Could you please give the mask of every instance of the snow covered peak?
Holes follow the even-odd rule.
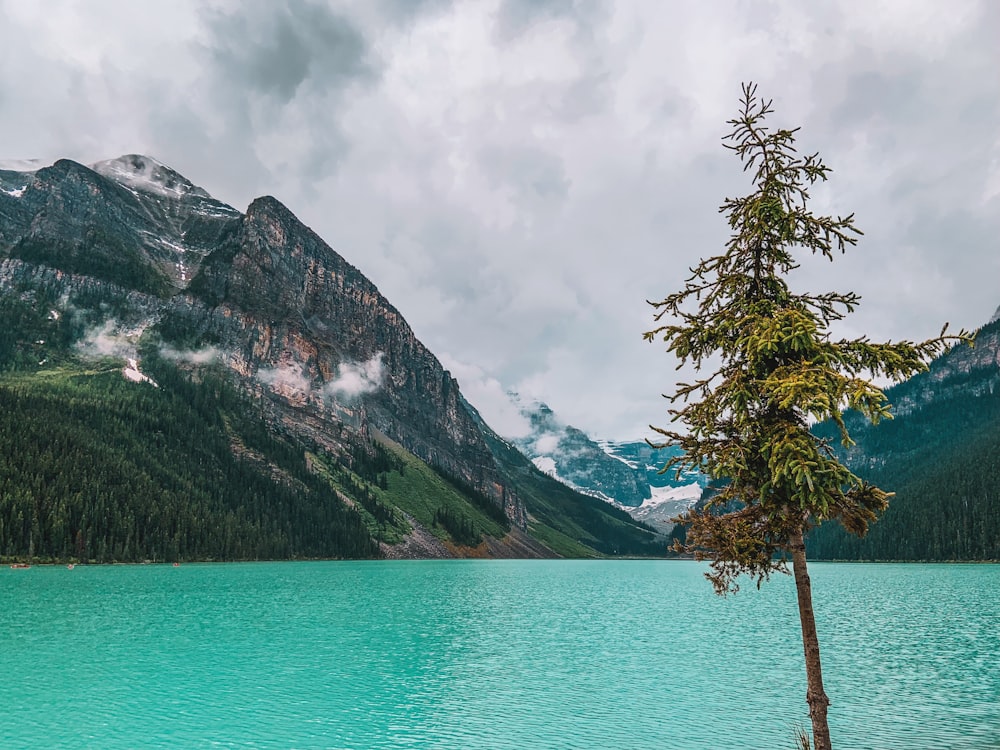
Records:
[[[131,154],[93,164],[89,167],[106,178],[113,180],[126,187],[136,190],[172,198],[179,198],[189,195],[205,198],[212,198],[209,194],[201,188],[196,186],[174,170],[149,156]]]

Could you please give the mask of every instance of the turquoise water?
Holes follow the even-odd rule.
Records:
[[[696,563],[636,561],[386,561],[161,566],[49,567],[0,571],[0,748],[401,748],[725,750],[729,748],[793,748],[792,727],[807,724],[803,670],[793,586],[787,577],[723,600],[714,596]],[[812,571],[836,748],[996,750],[1000,744],[1000,565],[853,565],[813,564]]]

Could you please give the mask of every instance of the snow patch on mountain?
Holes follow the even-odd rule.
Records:
[[[638,508],[637,512],[657,508],[667,503],[674,503],[681,501],[692,504],[702,496],[702,486],[696,482],[678,487],[650,487],[652,497],[647,500]]]
[[[127,366],[122,371],[125,378],[133,382],[146,382],[151,384],[155,387],[159,387],[157,383],[150,377],[141,371],[137,359],[130,356],[127,360]]]
[[[231,218],[240,214],[240,211],[226,204],[218,202],[213,198],[211,203],[205,202],[194,209],[194,213],[211,218]]]
[[[674,525],[673,518],[688,510],[701,498],[703,490],[697,481],[690,484],[677,487],[650,487],[652,496],[639,507],[623,508],[634,518],[661,530],[665,533],[669,532]]]
[[[151,243],[160,245],[176,253],[177,257],[177,261],[174,265],[176,269],[177,278],[182,282],[187,282],[189,267],[185,261],[188,254],[192,252],[191,248],[185,246],[175,242],[163,236],[157,235],[151,232],[143,230],[141,233],[147,237]]]
[[[29,184],[34,172],[42,166],[37,160],[0,160],[0,192],[15,198],[19,198],[23,195]]]
[[[620,461],[630,468],[633,469],[639,469],[639,464],[635,461],[627,459],[619,455],[615,452],[616,448],[616,444],[606,440],[597,440],[596,443],[608,456]]]

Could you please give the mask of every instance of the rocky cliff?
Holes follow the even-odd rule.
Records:
[[[190,285],[191,296],[206,308],[194,306],[168,322],[224,349],[231,367],[246,379],[255,379],[271,392],[276,404],[292,406],[294,417],[285,409],[286,422],[294,429],[302,411],[321,421],[345,422],[359,429],[375,428],[422,459],[469,484],[498,504],[515,524],[523,528],[526,519],[523,505],[501,476],[494,459],[466,407],[455,380],[417,338],[405,320],[368,279],[305,226],[273,197],[255,199],[233,234],[205,259]]]

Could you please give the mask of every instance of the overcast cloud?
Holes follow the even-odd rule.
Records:
[[[816,197],[816,208],[855,214],[865,235],[859,247],[831,265],[807,261],[795,280],[802,288],[856,290],[864,301],[842,330],[893,339],[933,336],[944,322],[977,328],[1000,303],[1000,5],[993,2],[687,2],[586,0],[205,2],[138,3],[125,0],[0,0],[0,158],[73,158],[87,163],[136,151],[154,156],[240,210],[261,193],[274,195],[373,280],[456,377],[487,420],[519,430],[510,408],[500,403],[507,388],[549,403],[561,419],[601,438],[640,438],[666,419],[662,392],[671,391],[677,374],[663,348],[640,340],[652,323],[646,299],[658,299],[681,287],[687,267],[719,249],[727,231],[717,205],[750,189],[737,161],[719,145],[746,79],[776,102],[775,124],[801,127],[801,149],[820,152],[835,172]]]

